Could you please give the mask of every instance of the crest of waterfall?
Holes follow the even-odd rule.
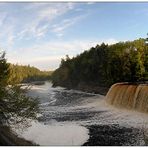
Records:
[[[112,85],[108,92],[106,96],[106,101],[110,104],[119,107],[123,108],[132,109],[142,112],[144,112],[148,113],[148,84],[138,84],[120,83],[115,83],[117,84]]]

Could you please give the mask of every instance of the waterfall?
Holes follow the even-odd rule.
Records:
[[[125,108],[129,109],[133,109],[139,111],[148,113],[148,84],[137,84],[121,83],[117,83],[113,85],[112,85],[108,92],[106,96],[106,102],[117,107]]]

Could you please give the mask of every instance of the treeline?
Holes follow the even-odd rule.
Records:
[[[56,70],[54,72],[52,76],[52,81],[54,86],[58,86],[56,85],[72,88],[76,88],[80,85],[86,85],[108,87],[114,83],[119,82],[132,82],[147,81],[148,79],[148,48],[146,44],[144,39],[139,39],[134,41],[120,42],[112,45],[108,45],[103,43],[100,45],[96,45],[96,47],[93,47],[89,50],[84,51],[83,53],[72,58],[69,58],[69,56],[66,56],[66,59],[62,59],[61,62],[60,67]]]
[[[19,65],[9,64],[9,76],[8,83],[11,84],[26,83],[32,82],[35,81],[40,81],[49,80],[52,73],[52,71],[41,71],[38,69],[34,67],[27,65],[29,66],[25,66]]]

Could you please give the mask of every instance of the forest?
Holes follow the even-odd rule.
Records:
[[[51,73],[52,75],[52,71],[41,71],[35,67],[29,65],[27,66],[18,65],[16,64],[17,65],[11,64],[9,62],[9,76],[8,83],[11,84],[25,83],[29,83],[35,81],[42,81],[49,80],[50,78]]]
[[[21,122],[27,125],[27,120],[28,118],[32,119],[36,119],[37,112],[39,112],[38,105],[38,101],[35,97],[35,99],[29,97],[24,94],[25,89],[21,89],[21,85],[16,85],[19,83],[24,79],[22,78],[27,78],[28,75],[27,74],[28,71],[34,70],[34,68],[30,68],[21,66],[16,66],[15,64],[15,69],[12,64],[11,64],[6,61],[5,57],[5,53],[1,52],[0,55],[0,125],[6,125],[13,124],[13,125]],[[22,68],[26,68],[22,74],[20,74],[19,70],[24,69]],[[14,73],[12,73],[12,70],[16,70],[15,71]],[[26,74],[27,76],[24,77],[23,74]],[[11,78],[14,77],[14,80]],[[19,74],[19,78],[18,76]]]
[[[38,69],[29,65],[28,66],[16,65],[7,62],[5,58],[5,52],[0,52],[0,124],[6,124],[4,123],[10,124],[25,123],[26,126],[28,124],[27,121],[28,118],[32,119],[36,119],[37,112],[39,111],[37,98],[34,99],[27,96],[23,93],[27,90],[21,89],[21,85],[17,84],[24,83],[29,83],[35,81],[42,81],[49,80],[52,73],[52,71],[41,71]]]
[[[54,86],[63,86],[69,88],[77,88],[81,85],[99,86],[104,87],[109,87],[113,84],[119,82],[146,82],[148,79],[148,48],[145,39],[141,38],[133,41],[120,42],[112,45],[110,45],[103,43],[100,45],[96,45],[96,47],[93,47],[76,56],[76,57],[71,58],[67,55],[65,59],[62,59],[59,68],[55,70],[52,76],[53,87]]]

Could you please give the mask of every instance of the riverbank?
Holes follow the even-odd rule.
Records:
[[[80,83],[76,86],[64,85],[53,85],[53,87],[55,87],[59,86],[64,87],[68,89],[80,90],[81,91],[89,93],[93,93],[97,94],[106,95],[109,89],[109,87],[105,87],[97,85],[92,84]]]
[[[0,126],[0,146],[35,146],[36,144],[23,138],[18,137],[17,134],[14,133],[9,127],[5,126]]]
[[[83,86],[83,82],[81,85],[81,83],[75,88],[73,89],[75,89],[83,91],[90,93],[101,94],[102,95],[106,95],[109,89],[109,87],[106,87],[94,85],[88,84],[90,85],[84,84]]]

